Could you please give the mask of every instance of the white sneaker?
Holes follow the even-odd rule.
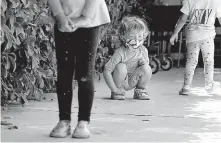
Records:
[[[139,89],[135,88],[134,90],[134,94],[133,98],[135,99],[142,100],[150,100],[150,98],[147,91],[145,90],[147,89]]]
[[[214,81],[210,86],[206,86],[205,88],[208,93],[210,94],[214,92],[216,90],[221,87],[220,82],[218,82]]]
[[[125,98],[126,100],[125,95],[121,94],[116,94],[113,92],[111,92],[111,99],[116,100],[125,100]]]
[[[188,95],[190,91],[191,88],[189,87],[185,87],[183,86],[179,92],[179,95]]]
[[[70,121],[68,120],[61,120],[51,132],[50,135],[50,137],[61,138],[63,138],[71,134],[71,128]]]
[[[72,135],[73,138],[86,139],[90,137],[90,132],[88,128],[89,123],[86,121],[79,121]]]

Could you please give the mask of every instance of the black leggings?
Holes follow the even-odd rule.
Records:
[[[71,120],[72,91],[72,84],[74,73],[76,73],[75,78],[78,82],[78,100],[79,106],[78,121],[84,120],[85,121],[90,121],[91,110],[93,102],[94,94],[94,83],[93,79],[95,63],[96,53],[99,40],[100,27],[88,28],[81,28],[71,33],[64,32],[60,32],[55,24],[55,43],[56,47],[57,69],[57,92],[59,108],[59,116],[60,120]]]

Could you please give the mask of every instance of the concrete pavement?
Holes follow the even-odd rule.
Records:
[[[92,134],[91,139],[81,140],[74,139],[70,136],[63,139],[59,139],[51,138],[48,136],[53,127],[57,124],[58,118],[58,112],[56,94],[48,94],[47,99],[40,102],[31,101],[28,106],[24,107],[24,108],[19,105],[12,105],[2,111],[2,120],[12,123],[19,128],[10,130],[5,126],[1,126],[1,141],[4,142],[142,142],[200,142],[204,141],[217,142],[221,141],[221,89],[218,89],[214,95],[207,95],[203,88],[204,82],[203,69],[197,69],[196,72],[193,83],[193,90],[190,96],[179,96],[178,93],[182,85],[184,68],[174,68],[169,71],[161,71],[154,75],[153,76],[148,87],[149,93],[151,97],[151,101],[141,101],[132,99],[133,93],[131,90],[127,94],[127,99],[124,101],[118,101],[110,100],[110,91],[104,83],[103,79],[100,81],[96,80],[95,88],[96,90],[90,126]],[[76,96],[77,91],[75,90],[72,109],[72,131],[77,123],[77,101]],[[215,69],[215,80],[221,82],[221,69]]]

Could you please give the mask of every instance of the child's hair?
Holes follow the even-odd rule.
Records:
[[[127,33],[133,31],[144,32],[145,36],[146,37],[149,33],[150,32],[148,26],[147,27],[147,22],[143,19],[136,16],[126,16],[122,19],[119,29],[119,35],[121,38]]]

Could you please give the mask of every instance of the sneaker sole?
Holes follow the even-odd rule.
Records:
[[[71,134],[71,130],[70,132],[66,134],[64,133],[65,134],[58,133],[54,133],[54,132],[50,134],[50,137],[57,138],[64,138],[70,135]]]
[[[150,100],[150,98],[148,97],[144,97],[142,98],[134,98],[132,99],[143,100]]]
[[[186,95],[186,96],[190,93],[183,93],[179,92],[179,95]]]
[[[76,133],[75,130],[72,135],[72,138],[82,139],[86,139],[90,138],[91,133],[89,132],[86,133],[85,135],[85,132],[83,136],[82,133],[78,133],[80,132]]]
[[[112,100],[125,100],[125,97],[111,97]]]
[[[90,138],[90,134],[89,136],[80,137],[82,136],[76,136],[72,135],[72,138],[81,139],[86,139]]]

